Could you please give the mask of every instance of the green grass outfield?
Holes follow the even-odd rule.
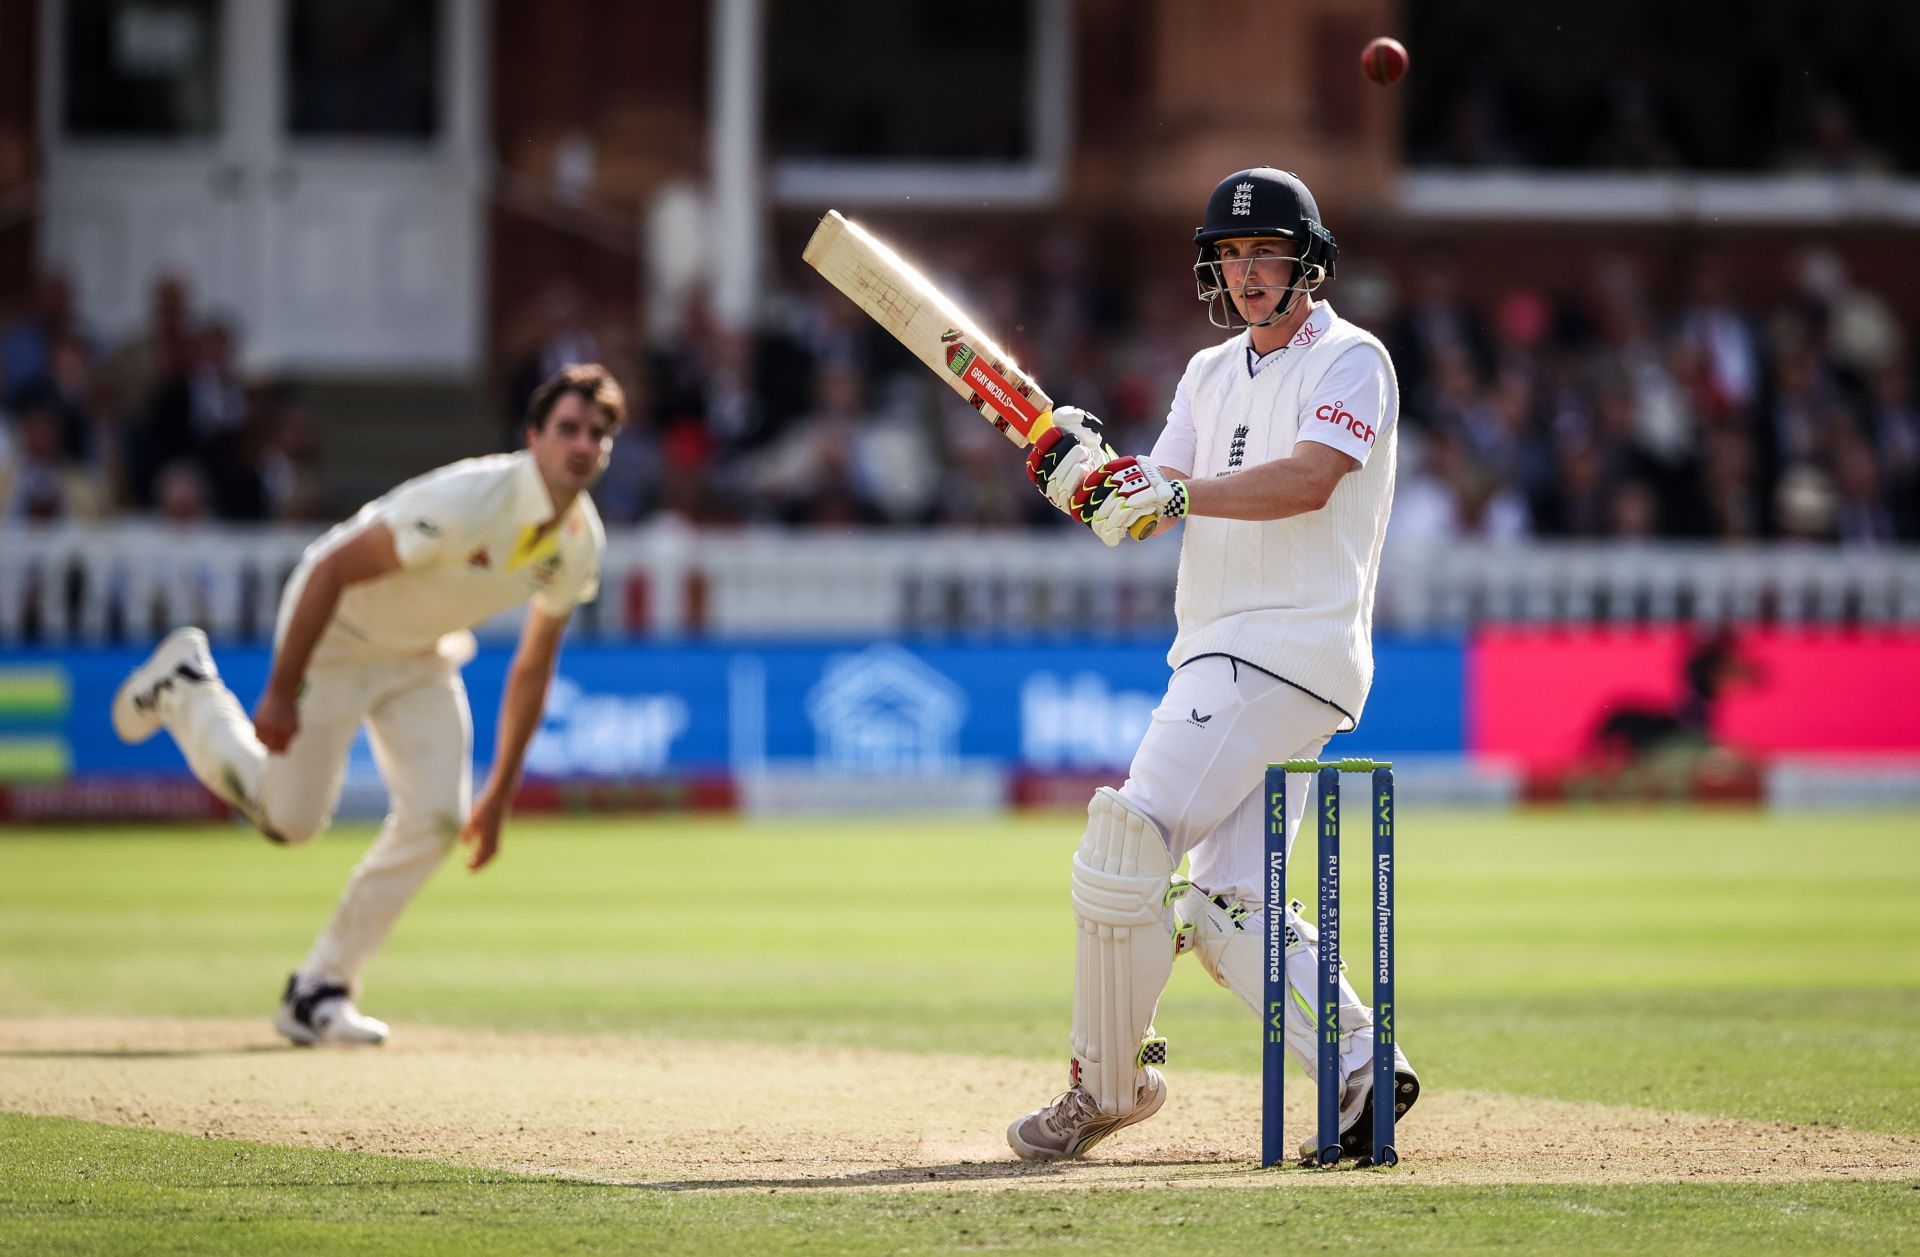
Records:
[[[1920,817],[1898,815],[1780,817],[1699,811],[1479,814],[1406,812],[1400,832],[1400,1031],[1428,1086],[1920,1134]],[[498,866],[477,877],[451,866],[429,887],[369,977],[368,1009],[396,1023],[795,1042],[1063,1059],[1071,954],[1065,871],[1079,821],[1059,813],[989,821],[903,819],[816,823],[669,818],[517,823]],[[1397,1187],[1392,1193],[1158,1190],[974,1193],[963,1198],[902,1192],[673,1193],[538,1179],[342,1152],[281,1149],[48,1119],[0,1117],[0,1251],[602,1251],[1152,1250],[1281,1242],[1328,1249],[1807,1250],[1890,1253],[1920,1248],[1920,1183],[1846,1183]],[[94,830],[0,835],[0,1014],[266,1015],[365,842],[365,830],[340,830],[307,850],[277,851],[235,829]],[[1158,1018],[1181,1066],[1254,1071],[1257,1044],[1245,1009],[1183,961]]]

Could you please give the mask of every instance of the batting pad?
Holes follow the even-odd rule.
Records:
[[[1072,900],[1078,928],[1072,1041],[1077,1079],[1105,1114],[1124,1115],[1136,1107],[1143,1056],[1163,1060],[1164,1048],[1153,1036],[1152,1023],[1157,1001],[1172,971],[1174,920],[1168,896],[1174,864],[1156,824],[1115,790],[1103,787],[1090,800],[1088,826],[1073,861]]]

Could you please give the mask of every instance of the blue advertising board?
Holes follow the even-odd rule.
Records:
[[[564,651],[539,734],[528,753],[529,774],[546,777],[647,778],[807,764],[845,773],[934,772],[960,764],[1042,772],[1102,771],[1125,767],[1168,678],[1162,642],[1078,644],[1035,640],[944,644],[891,642],[573,644]],[[107,715],[112,693],[142,652],[106,650],[0,651],[0,694],[32,694],[33,702],[0,703],[0,740],[56,748],[74,775],[176,775],[186,770],[167,737],[129,748],[114,738]],[[1360,731],[1335,739],[1329,754],[1458,755],[1464,750],[1463,647],[1457,638],[1378,641],[1376,681]],[[489,760],[510,649],[490,646],[464,670],[474,716],[476,761]],[[246,705],[264,683],[269,656],[263,647],[217,648],[222,677]]]

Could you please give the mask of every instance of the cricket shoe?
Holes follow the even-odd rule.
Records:
[[[206,635],[198,628],[184,627],[167,634],[145,662],[131,672],[115,693],[110,714],[115,732],[124,743],[137,744],[148,740],[163,724],[162,701],[176,685],[210,682],[219,676],[209,652]]]
[[[336,984],[303,984],[298,975],[291,975],[274,1021],[275,1030],[298,1046],[309,1046],[326,1044],[375,1046],[385,1041],[389,1033],[388,1024],[362,1014],[356,1007],[347,988]]]
[[[1134,1109],[1121,1116],[1101,1112],[1090,1094],[1077,1084],[1048,1106],[1025,1115],[1008,1126],[1007,1137],[1012,1150],[1024,1161],[1047,1161],[1082,1157],[1107,1136],[1124,1127],[1146,1120],[1162,1108],[1167,1090],[1159,1070],[1146,1066]]]
[[[1349,1077],[1341,1108],[1341,1160],[1366,1165],[1372,1164],[1374,1104],[1372,1068],[1370,1063]],[[1420,1094],[1420,1082],[1397,1043],[1395,1049],[1395,1123],[1410,1110]],[[1319,1149],[1317,1137],[1310,1137],[1302,1141],[1299,1150],[1300,1163],[1304,1165],[1317,1165]]]

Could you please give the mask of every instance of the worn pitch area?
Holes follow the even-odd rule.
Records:
[[[270,1143],[401,1155],[501,1170],[670,1189],[997,1188],[1115,1185],[1264,1185],[1277,1176],[1257,1169],[1257,1079],[1173,1069],[1169,1102],[1154,1120],[1110,1138],[1086,1163],[1028,1167],[1013,1160],[1001,1135],[1008,1120],[1059,1090],[1058,1066],[994,1058],[719,1042],[499,1033],[406,1026],[383,1048],[302,1050],[284,1046],[258,1021],[47,1018],[0,1020],[0,1109]],[[1426,1078],[1426,1093],[1401,1130],[1402,1166],[1377,1172],[1284,1171],[1286,1182],[1468,1184],[1920,1178],[1920,1140],[1874,1132],[1452,1090]],[[1290,1145],[1309,1131],[1310,1087],[1290,1086]]]

